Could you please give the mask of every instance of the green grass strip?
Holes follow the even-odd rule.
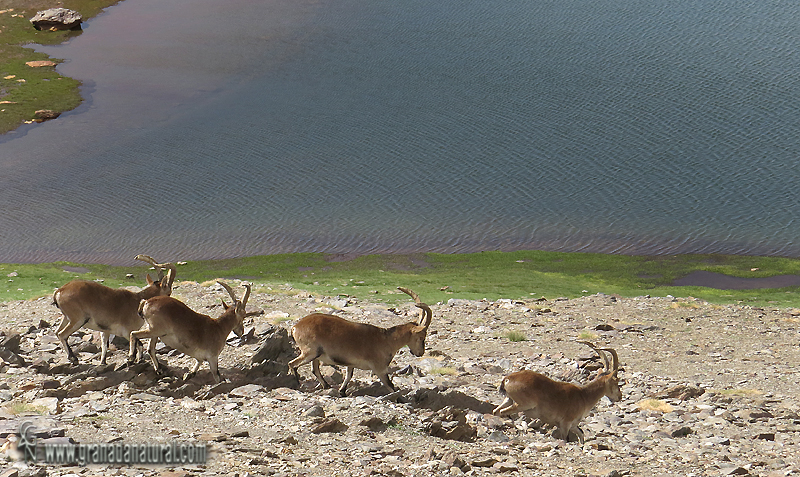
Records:
[[[396,290],[397,285],[412,288],[427,302],[433,303],[450,299],[526,299],[567,297],[572,298],[596,293],[615,294],[628,297],[645,295],[686,297],[691,296],[715,303],[744,303],[757,306],[800,307],[798,287],[772,289],[720,290],[703,287],[673,287],[670,283],[698,269],[737,277],[750,278],[800,274],[800,261],[786,258],[719,255],[682,255],[649,257],[602,254],[519,251],[451,254],[367,255],[345,260],[333,255],[306,253],[260,256],[224,260],[194,261],[179,265],[177,279],[202,282],[219,278],[248,280],[258,285],[276,290],[299,289],[326,296],[344,295],[391,304],[407,301],[408,297]],[[59,262],[46,264],[0,264],[0,277],[6,284],[0,287],[0,301],[23,300],[52,294],[54,289],[74,278],[102,279],[106,285],[114,287],[129,285],[143,286],[148,266],[123,267]]]

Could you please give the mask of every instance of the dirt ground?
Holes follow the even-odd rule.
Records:
[[[72,367],[54,336],[61,315],[48,299],[1,304],[0,318],[6,337],[20,333],[19,353],[26,364],[2,364],[0,429],[33,418],[53,435],[83,443],[130,442],[207,442],[211,453],[206,465],[160,466],[102,466],[28,465],[13,460],[13,452],[6,450],[6,464],[22,475],[192,475],[478,475],[502,473],[512,475],[790,475],[800,473],[800,430],[797,332],[800,310],[711,304],[692,299],[647,296],[628,298],[599,294],[571,300],[521,301],[458,301],[434,304],[426,355],[417,359],[405,348],[395,356],[393,382],[400,390],[392,394],[367,371],[356,371],[349,396],[317,388],[309,366],[302,368],[300,386],[287,373],[286,364],[296,353],[290,345],[266,362],[249,362],[264,341],[310,312],[321,311],[386,327],[417,318],[411,302],[396,308],[338,297],[322,297],[287,288],[252,294],[247,311],[264,311],[245,326],[252,331],[246,345],[232,339],[221,355],[221,372],[227,381],[216,386],[205,364],[194,379],[181,379],[194,360],[164,349],[158,357],[171,369],[168,377],[157,377],[148,362],[120,370],[127,349],[112,350],[108,366],[98,366],[97,335],[89,332],[73,337],[82,364]],[[580,339],[617,350],[622,364],[623,400],[614,404],[604,397],[581,426],[587,436],[584,444],[554,439],[550,429],[523,417],[499,418],[489,413],[502,399],[496,388],[502,376],[517,369],[532,369],[558,379],[586,382],[599,364]],[[212,317],[220,313],[219,299],[227,296],[219,287],[181,282],[172,295]],[[330,381],[341,383],[341,372],[322,366]],[[19,403],[38,403],[34,412]]]

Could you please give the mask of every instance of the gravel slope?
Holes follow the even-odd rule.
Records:
[[[525,301],[462,301],[434,304],[426,355],[417,359],[404,348],[395,358],[397,393],[390,393],[366,371],[356,371],[350,397],[316,389],[309,365],[301,369],[302,385],[287,377],[285,364],[295,353],[280,337],[297,319],[313,311],[334,312],[349,319],[387,326],[417,318],[411,301],[391,311],[383,305],[317,296],[289,288],[282,290],[258,290],[249,298],[248,311],[265,311],[245,327],[254,330],[247,344],[226,347],[221,357],[221,372],[228,382],[215,386],[206,365],[187,383],[181,379],[194,360],[166,350],[160,355],[173,375],[158,380],[148,362],[119,370],[126,350],[111,351],[108,366],[98,367],[97,334],[77,332],[73,340],[84,348],[79,367],[70,366],[54,335],[61,315],[48,299],[0,304],[1,354],[8,363],[0,365],[0,437],[8,440],[21,421],[34,419],[41,436],[84,443],[208,442],[211,454],[205,466],[27,465],[14,461],[13,445],[6,444],[0,463],[23,475],[377,475],[643,475],[788,475],[800,473],[800,417],[798,413],[798,310],[713,305],[696,300],[667,297],[622,298],[599,294],[571,300]],[[581,339],[617,349],[623,368],[623,401],[614,404],[604,398],[582,424],[587,439],[583,445],[550,438],[550,431],[522,417],[500,419],[487,413],[502,400],[496,388],[504,373],[527,367],[555,378],[585,382],[599,365]],[[212,317],[220,313],[219,299],[227,296],[218,286],[181,282],[173,295]],[[267,338],[279,343],[272,360],[251,365],[249,360]],[[343,375],[325,366],[322,371],[338,383]],[[525,341],[510,341],[510,331]]]

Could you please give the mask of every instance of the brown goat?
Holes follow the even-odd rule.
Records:
[[[246,315],[245,309],[251,290],[250,284],[245,284],[246,291],[241,301],[237,299],[231,287],[220,281],[220,285],[225,288],[234,302],[230,307],[223,301],[224,312],[217,318],[195,312],[182,302],[172,297],[163,296],[151,298],[140,305],[139,312],[147,324],[146,329],[130,332],[131,344],[128,361],[130,363],[134,361],[135,350],[133,346],[134,340],[150,339],[148,350],[156,372],[161,372],[161,366],[156,357],[155,350],[158,339],[173,348],[196,359],[195,367],[183,377],[185,381],[195,375],[203,362],[207,361],[216,382],[220,382],[222,378],[218,368],[218,358],[226,343],[228,336],[232,330],[237,336],[242,337],[244,330],[243,321]]]
[[[616,351],[610,348],[597,348],[589,342],[580,342],[589,346],[597,352],[604,361],[604,367],[593,381],[583,386],[553,380],[539,373],[527,370],[518,371],[510,374],[503,379],[499,387],[500,392],[506,396],[505,400],[493,410],[493,414],[502,415],[518,412],[523,412],[528,416],[557,427],[555,437],[567,440],[570,432],[574,432],[582,444],[584,440],[584,433],[578,426],[579,422],[588,415],[602,397],[607,395],[612,402],[619,402],[622,397],[618,375],[619,361]],[[600,351],[608,351],[613,356],[613,365],[609,366],[608,358]]]
[[[146,277],[147,287],[137,293],[126,289],[114,289],[93,281],[73,280],[54,291],[53,304],[61,310],[64,316],[57,331],[57,335],[67,353],[69,360],[74,364],[78,364],[78,358],[68,344],[67,338],[83,326],[101,332],[101,363],[105,365],[110,335],[122,336],[127,339],[132,331],[139,329],[143,323],[138,311],[140,301],[156,296],[170,295],[176,272],[175,266],[171,263],[159,264],[149,256],[139,254],[134,258],[149,263],[157,269],[159,275],[157,280],[153,281],[148,273]],[[164,268],[170,269],[165,279]]]
[[[432,312],[429,306],[421,302],[417,294],[407,288],[397,288],[414,298],[416,306],[422,310],[419,321],[399,325],[386,329],[369,324],[355,323],[333,315],[317,313],[311,314],[298,321],[292,328],[291,332],[301,354],[289,363],[290,370],[299,381],[298,367],[312,361],[313,374],[324,388],[330,387],[320,372],[319,363],[347,366],[347,372],[339,391],[343,396],[353,375],[354,369],[370,370],[378,376],[383,384],[395,392],[395,387],[389,378],[388,369],[394,356],[401,347],[408,346],[413,355],[420,356],[424,355],[427,331],[432,319]]]

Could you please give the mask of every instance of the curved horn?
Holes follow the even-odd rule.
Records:
[[[610,364],[606,355],[599,349],[591,343],[586,341],[577,341],[590,347],[600,356],[604,363],[604,372],[610,371]],[[603,351],[607,349],[602,349]]]
[[[234,292],[230,286],[225,283],[221,281],[217,281],[217,283],[223,287],[229,294],[234,304],[238,301],[236,297]]]
[[[411,290],[403,287],[398,287],[399,290],[407,294],[412,297],[415,301],[415,306],[421,309],[420,318],[418,322],[419,326],[423,326],[424,328],[428,328],[432,320],[432,311],[428,305],[422,302],[417,294]]]
[[[251,284],[247,283],[243,284],[243,285],[246,289],[246,291],[243,298],[241,302],[242,307],[244,308],[249,298],[251,291]]]
[[[167,281],[166,285],[164,285],[166,289],[171,289],[177,273],[176,267],[172,262],[164,264],[159,265],[168,269],[167,276]]]
[[[413,291],[409,289],[402,287],[397,287],[398,289],[399,290],[409,295],[414,299],[417,304],[421,303],[421,300],[417,294]]]
[[[614,349],[610,348],[602,348],[603,351],[607,351],[608,352],[612,355],[613,361],[612,369],[612,373],[616,374],[618,372],[619,368],[619,359],[617,353]]]
[[[161,281],[164,277],[163,265],[159,264],[152,257],[143,254],[139,254],[134,259],[137,260],[143,261],[152,265],[157,270],[158,274],[158,281]]]

